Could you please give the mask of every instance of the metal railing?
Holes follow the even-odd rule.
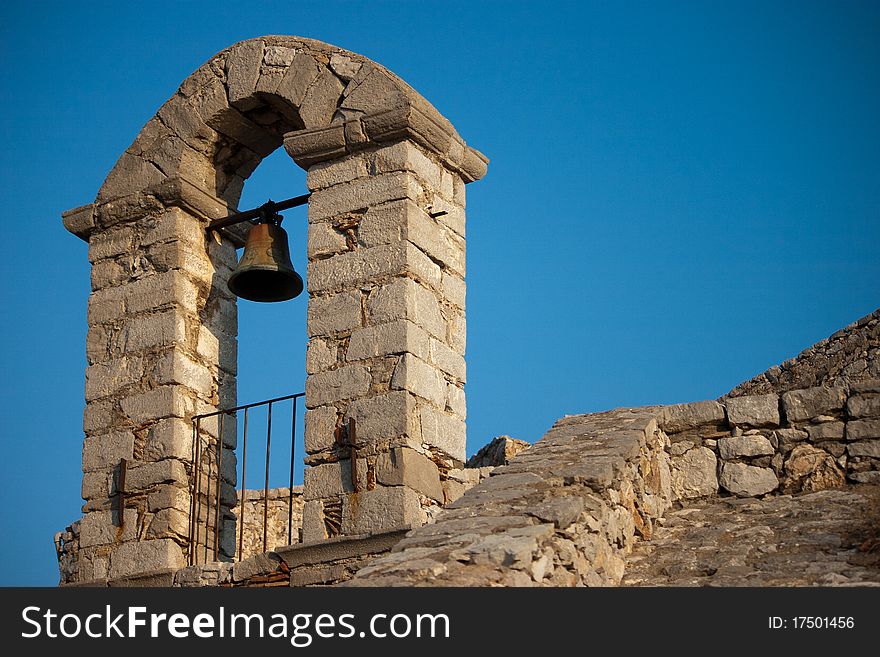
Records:
[[[297,393],[192,417],[193,455],[193,474],[190,485],[189,545],[187,556],[189,565],[208,562],[210,553],[213,561],[220,561],[222,556],[242,560],[246,514],[246,491],[249,419],[251,409],[267,406],[265,442],[265,475],[263,483],[263,505],[262,552],[267,551],[269,506],[269,481],[272,434],[272,407],[289,400],[292,408],[291,416],[287,544],[293,544],[293,489],[297,412],[298,401],[305,393]],[[221,555],[221,538],[223,519],[224,452],[232,452],[228,458],[234,457],[238,445],[228,446],[225,440],[228,422],[232,422],[237,440],[237,418],[239,412],[243,412],[243,427],[241,447],[241,485],[236,506],[240,508],[237,520],[238,535],[233,553]],[[217,419],[216,435],[212,435],[209,424],[213,418]],[[234,468],[230,485],[235,486],[236,475]],[[232,512],[233,506],[227,503],[226,510]]]

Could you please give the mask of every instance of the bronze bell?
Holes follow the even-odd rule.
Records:
[[[289,300],[299,295],[303,289],[303,281],[294,269],[290,257],[286,231],[274,221],[255,224],[249,231],[242,256],[228,282],[228,287],[233,294],[244,299],[260,302],[275,302]]]

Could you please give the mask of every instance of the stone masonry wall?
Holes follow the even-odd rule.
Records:
[[[726,395],[730,397],[761,394],[773,392],[780,394],[789,390],[808,388],[820,385],[829,385],[833,382],[844,386],[851,382],[880,378],[880,308],[812,346],[796,356],[737,386]]]
[[[720,495],[755,497],[814,492],[855,483],[880,483],[880,380],[867,380],[844,387],[821,386],[777,394],[749,396],[662,407],[627,409],[563,418],[532,448],[514,457],[507,466],[494,469],[489,479],[471,489],[437,516],[436,523],[413,530],[388,554],[360,570],[349,584],[361,586],[429,585],[452,586],[535,586],[618,585],[623,574],[624,560],[638,538],[650,540],[654,523],[673,503]]]
[[[230,416],[221,430],[215,418],[203,421],[194,434],[189,421],[193,416],[235,406],[237,304],[226,285],[242,241],[242,230],[205,231],[208,223],[234,211],[245,180],[265,157],[283,144],[296,163],[309,171],[309,323],[307,443],[311,467],[306,482],[305,532],[314,538],[423,522],[422,505],[438,498],[439,469],[464,457],[464,185],[485,175],[487,159],[466,145],[449,122],[400,78],[362,56],[306,38],[269,36],[238,43],[211,58],[189,77],[144,127],[107,176],[93,203],[63,213],[64,227],[89,243],[93,290],[89,301],[83,459],[83,510],[75,561],[67,570],[80,582],[126,578],[148,571],[179,568],[188,560],[231,559],[235,546],[235,420]],[[356,417],[360,429],[357,449],[364,481],[346,482],[344,436],[335,430]],[[190,526],[208,529],[190,539]]]
[[[293,493],[293,513],[289,515],[290,507],[290,488],[276,488],[268,490],[268,515],[264,503],[267,498],[263,490],[249,490],[244,492],[244,526],[242,540],[241,560],[284,546],[301,542],[303,491],[302,486],[295,486]],[[265,549],[263,543],[263,526],[264,516],[267,516],[267,537]],[[234,510],[239,520],[242,515],[240,494],[239,505]],[[288,522],[289,518],[291,522],[290,540],[288,540]]]
[[[444,501],[440,474],[461,465],[465,456],[465,295],[464,180],[426,150],[409,140],[366,150],[309,169],[309,300],[305,447],[308,454],[305,475],[304,541],[313,541],[340,535],[373,533],[426,522],[426,509]],[[353,450],[347,430],[350,418],[356,421],[356,444]],[[353,452],[357,461],[353,482],[351,461]]]

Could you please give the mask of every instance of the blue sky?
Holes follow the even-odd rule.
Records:
[[[868,2],[607,3],[179,2],[4,3],[0,15],[3,224],[2,418],[0,585],[54,585],[57,579],[51,536],[80,515],[80,460],[89,272],[85,244],[62,229],[60,212],[91,201],[116,159],[183,79],[216,52],[239,40],[271,33],[313,37],[369,56],[399,74],[449,118],[465,139],[491,159],[488,176],[468,188],[468,452],[504,432],[533,442],[560,416],[615,407],[713,398],[880,306],[880,4]],[[239,401],[243,403],[303,389],[305,299],[275,306],[241,304]],[[245,189],[242,209],[305,192],[304,174],[278,151],[255,172]],[[297,269],[304,272],[304,210],[287,214]]]

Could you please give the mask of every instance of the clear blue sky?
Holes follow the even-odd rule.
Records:
[[[52,534],[80,516],[80,460],[89,272],[85,244],[62,229],[60,212],[92,201],[104,177],[143,125],[186,77],[213,54],[238,40],[269,34],[291,34],[315,38],[364,54],[398,73],[448,117],[467,141],[492,158],[487,178],[468,187],[468,452],[504,432],[533,442],[560,416],[615,407],[713,398],[880,306],[880,4],[873,2],[478,3],[474,2],[178,2],[4,3],[0,12],[3,227],[2,418],[0,585],[56,583]],[[304,298],[276,307],[241,305],[240,402],[303,389]],[[279,151],[266,160],[246,187],[243,208],[305,192],[304,175]],[[304,214],[287,215],[298,269],[304,271]],[[269,351],[265,326],[277,337],[280,352]]]

